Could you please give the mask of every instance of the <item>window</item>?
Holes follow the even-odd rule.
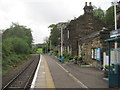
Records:
[[[69,38],[69,29],[68,31],[68,40]]]

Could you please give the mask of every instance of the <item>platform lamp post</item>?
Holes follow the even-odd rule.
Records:
[[[115,24],[114,22],[115,26],[115,30],[117,30],[117,23],[116,12],[116,8],[117,2],[118,1],[114,0],[115,1],[111,3],[114,5],[114,20]],[[117,47],[117,42],[115,42],[115,50]]]
[[[61,56],[63,56],[63,29],[66,27],[64,23],[60,23],[59,25],[58,23],[58,28],[60,29],[61,33]]]

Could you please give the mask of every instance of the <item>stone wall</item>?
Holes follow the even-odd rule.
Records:
[[[80,39],[79,44],[80,46],[81,44],[81,47],[82,51],[80,51],[85,53],[84,57],[83,55],[83,60],[87,62],[93,64],[91,65],[96,66],[96,60],[92,58],[92,49],[99,48],[101,48],[102,52],[101,55],[102,53],[102,57],[103,56],[103,52],[108,52],[107,48],[108,46],[107,47],[107,42],[103,41],[109,38],[109,31],[107,30],[103,31],[97,32],[93,34],[91,34]],[[100,62],[98,60],[98,66],[100,66]],[[103,63],[102,61],[101,64]]]
[[[83,56],[83,60],[91,64],[93,64],[91,65],[95,67],[96,65],[96,60],[94,59],[92,59],[92,49],[97,48],[97,47],[101,48],[100,42],[100,38],[99,40],[100,36],[99,36],[85,40],[82,44],[82,52],[85,52],[85,56]],[[100,63],[99,61],[98,66]]]
[[[69,31],[70,35],[70,36],[69,40],[65,41],[68,42],[72,45],[72,54],[74,55],[78,55],[78,44],[77,46],[78,42],[78,39],[90,34],[95,33],[93,32],[100,31],[104,26],[104,24],[100,21],[96,19],[96,18],[91,15],[82,15],[84,16],[80,16],[80,17],[76,19],[71,21],[69,25],[67,27]],[[69,43],[65,44],[67,45]]]
[[[99,20],[95,17],[94,17],[92,13],[94,12],[92,12],[93,10],[92,5],[90,2],[88,7],[86,2],[84,9],[84,15],[82,15],[77,18],[74,18],[76,19],[70,21],[68,25],[67,25],[65,30],[64,31],[64,47],[67,47],[68,45],[71,46],[72,50],[72,55],[77,56],[78,56],[79,52],[78,51],[78,43],[79,39],[86,36],[96,32],[102,30],[103,27],[105,27],[105,24]],[[67,35],[67,31],[69,30],[69,31],[70,36],[68,40]]]

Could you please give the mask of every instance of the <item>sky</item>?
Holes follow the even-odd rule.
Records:
[[[71,20],[75,18],[73,17],[78,17],[84,13],[83,9],[85,5],[85,2],[92,2],[92,5],[98,7],[96,8],[100,7],[104,10],[106,10],[111,6],[111,2],[115,1],[113,0],[0,0],[0,30],[4,29],[9,28],[12,23],[12,22],[17,23],[18,23],[21,25],[28,26],[26,27],[31,28],[34,42],[35,44],[39,43],[43,43],[46,37],[49,37],[50,33],[48,26],[52,24],[56,24],[60,22],[66,22]]]

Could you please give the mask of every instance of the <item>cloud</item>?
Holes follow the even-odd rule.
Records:
[[[83,8],[87,0],[0,0],[0,21],[0,29],[4,29],[8,27],[9,27],[12,22],[17,22],[22,25],[24,25],[32,29],[32,32],[35,44],[36,43],[42,43],[45,37],[50,35],[49,34],[48,27],[49,25],[54,23],[55,24],[60,22],[64,22],[70,20],[83,14],[84,13]],[[107,9],[111,4],[111,2],[114,0],[90,0],[89,1],[89,2],[91,1],[93,5],[97,6],[98,8],[99,6],[103,9]]]
[[[49,2],[51,3],[46,2],[38,3],[33,2],[35,3],[30,3],[27,5],[28,9],[28,17],[37,21],[37,22],[41,22],[42,20],[42,23],[49,23],[54,22],[63,21],[67,19],[70,19],[70,15],[72,12],[71,11],[67,9],[63,3],[53,2],[55,3]]]

